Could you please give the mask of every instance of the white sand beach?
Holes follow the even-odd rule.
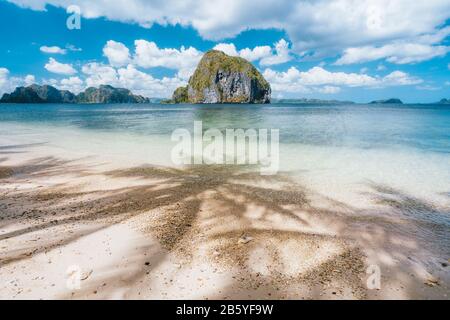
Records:
[[[0,299],[275,299],[447,299],[450,292],[449,254],[448,230],[445,225],[403,215],[410,208],[420,207],[439,219],[443,216],[448,219],[448,203],[436,201],[428,203],[393,189],[374,184],[372,195],[363,188],[353,207],[342,195],[342,201],[338,201],[331,182],[329,190],[335,198],[316,192],[314,183],[302,183],[291,175],[261,176],[250,168],[234,166],[198,166],[179,168],[156,165],[137,165],[108,156],[86,156],[72,148],[61,149],[57,144],[47,145],[3,144],[0,176]],[[380,289],[368,288],[367,282],[374,265],[381,271]],[[70,281],[79,276],[79,287],[74,288]]]

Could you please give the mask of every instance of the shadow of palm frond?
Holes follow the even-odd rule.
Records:
[[[339,242],[336,237],[307,231],[314,227],[308,217],[318,214],[332,214],[332,212],[312,207],[306,193],[306,189],[282,173],[274,176],[262,176],[251,167],[203,165],[181,168],[171,168],[150,166],[105,172],[102,174],[111,179],[132,178],[143,181],[138,185],[129,185],[121,188],[84,192],[67,189],[51,190],[44,194],[40,193],[30,205],[40,207],[39,221],[31,226],[2,234],[1,239],[9,239],[34,232],[42,232],[56,226],[62,226],[74,223],[105,223],[105,227],[138,216],[143,218],[139,221],[156,236],[165,250],[180,250],[187,255],[192,255],[200,246],[215,247],[224,252],[224,257],[236,255],[235,246],[242,234],[248,234],[254,237],[254,244],[278,243],[281,247],[273,246],[265,247],[268,253],[276,257],[281,254],[280,248],[287,243],[305,243],[318,250]],[[35,164],[22,171],[25,176],[37,177],[42,174],[67,174],[63,168],[71,164],[58,161],[39,159]],[[26,247],[33,255],[55,247],[73,242],[78,237],[66,237],[49,243],[44,246]],[[30,257],[30,255],[23,256],[23,251],[6,252],[3,260],[5,264]],[[244,262],[252,253],[253,244],[239,249],[236,258]],[[244,265],[237,264],[246,277],[257,277],[258,273]],[[278,263],[271,272],[271,276],[284,273],[284,265]],[[65,205],[75,209],[75,214],[67,214],[62,211]],[[15,217],[16,222],[22,218],[24,222],[32,216],[27,214]],[[84,236],[102,229],[84,231],[80,236]],[[251,208],[257,208],[258,215],[252,215]],[[345,249],[343,245],[335,249],[340,252]],[[199,233],[205,236],[199,240]],[[70,205],[66,203],[70,199]]]
[[[30,143],[24,144],[6,145],[0,146],[0,154],[13,154],[26,153],[30,147],[40,146],[46,144],[46,142],[42,142],[44,143]]]
[[[418,239],[426,246],[430,243],[439,243],[440,249],[450,255],[450,207],[445,207],[420,198],[401,190],[384,185],[373,183],[369,183],[369,188],[374,191],[366,193],[376,204],[386,207],[383,211],[378,210],[378,215],[393,216],[408,221],[403,231],[408,232],[415,232],[417,241]],[[390,227],[399,227],[392,223]],[[428,241],[433,238],[436,241]],[[402,230],[396,229],[397,233]]]
[[[7,174],[4,178],[13,176],[17,176],[16,182],[18,182],[20,178],[30,179],[32,178],[45,177],[47,178],[62,175],[72,174],[78,176],[89,175],[89,168],[95,168],[95,165],[90,166],[85,164],[81,165],[79,162],[88,158],[82,158],[70,160],[63,160],[52,156],[42,157],[28,161],[23,164],[14,166],[6,166],[0,167],[4,169]]]

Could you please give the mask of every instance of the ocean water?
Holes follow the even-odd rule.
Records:
[[[132,166],[144,164],[171,165],[170,152],[175,144],[170,138],[174,129],[183,128],[193,131],[194,121],[202,121],[204,129],[215,128],[220,130],[257,128],[280,129],[280,171],[288,175],[313,192],[357,208],[369,208],[373,199],[382,193],[386,196],[396,196],[414,204],[411,210],[424,210],[414,207],[429,204],[439,208],[440,217],[449,212],[450,182],[450,107],[442,105],[278,105],[164,105],[155,104],[133,105],[18,105],[0,104],[0,158],[6,160],[24,152],[39,155],[51,153],[62,157],[75,158],[89,157],[119,163],[124,166]]]

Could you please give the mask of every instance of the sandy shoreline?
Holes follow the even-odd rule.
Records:
[[[449,243],[439,245],[432,241],[434,233],[449,237],[447,230],[439,225],[395,215],[395,210],[411,204],[412,199],[395,199],[395,191],[377,186],[379,193],[390,197],[375,199],[378,205],[363,211],[313,192],[282,173],[272,177],[263,177],[248,168],[203,166],[179,169],[153,166],[124,168],[99,163],[92,159],[67,161],[50,156],[36,158],[31,151],[26,155],[10,153],[0,164],[0,299],[321,299],[426,299],[431,298],[448,299],[450,292]],[[381,269],[381,289],[373,290],[367,288],[367,268],[374,265]],[[81,274],[80,289],[73,289],[68,283],[75,271]],[[430,207],[433,214],[445,214],[445,209]]]

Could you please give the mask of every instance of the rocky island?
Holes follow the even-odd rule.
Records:
[[[258,103],[263,104],[270,103],[271,93],[270,84],[266,81],[262,75],[251,63],[244,59],[239,57],[231,57],[220,51],[214,50],[210,50],[204,55],[190,79],[187,86],[177,88],[174,93],[170,103],[189,103],[202,104],[225,103]]]
[[[27,87],[17,87],[11,94],[4,94],[0,101],[0,103],[84,103],[88,104],[103,103],[148,103],[149,99],[141,96],[132,94],[130,90],[121,88],[117,88],[107,85],[102,85],[98,88],[91,87],[77,95],[67,90],[59,90],[52,86],[48,85],[40,85],[34,84]]]
[[[297,104],[308,105],[343,105],[354,104],[356,103],[352,101],[330,100],[317,99],[303,98],[294,98],[286,99],[282,98],[284,99],[272,99],[273,104],[274,103],[281,104]]]
[[[390,98],[392,99],[382,100],[378,100],[370,102],[370,104],[403,104],[403,103],[400,99],[396,98]]]
[[[122,88],[115,88],[109,85],[100,85],[100,87],[98,88],[91,87],[80,93],[77,97],[77,102],[80,103],[148,103],[149,99],[138,95],[134,95],[130,90]]]
[[[447,104],[445,105],[450,104],[450,99],[449,99],[444,98],[442,99],[438,102],[436,103],[439,104]]]

